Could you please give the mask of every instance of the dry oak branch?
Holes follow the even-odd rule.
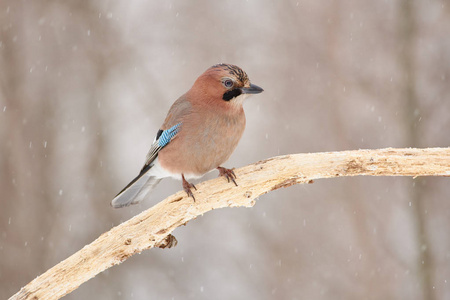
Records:
[[[450,148],[406,149],[363,150],[336,152],[285,155],[267,159],[235,170],[239,186],[228,183],[222,177],[198,184],[195,192],[196,202],[186,196],[184,191],[178,192],[145,211],[105,233],[88,245],[33,280],[9,299],[57,299],[69,293],[102,271],[122,262],[132,255],[153,247],[171,247],[176,241],[171,234],[177,227],[213,209],[239,206],[250,207],[255,204],[255,199],[270,191],[300,183],[308,183],[316,179],[358,175],[379,176],[450,176]]]

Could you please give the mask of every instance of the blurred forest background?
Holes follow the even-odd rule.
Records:
[[[189,89],[198,75],[215,63],[226,62],[243,67],[252,81],[266,90],[246,101],[247,130],[226,167],[238,167],[280,154],[392,147],[448,147],[450,143],[450,4],[446,0],[342,1],[126,1],[38,1],[1,0],[0,7],[0,299],[6,299],[31,280],[110,229],[182,188],[180,181],[164,180],[148,200],[137,206],[114,211],[108,203],[140,170],[150,145],[172,102]],[[224,209],[211,212],[174,231],[179,246],[168,250],[152,249],[98,275],[64,299],[450,299],[450,186],[448,178],[389,178],[361,177],[323,180],[274,192],[261,197],[253,208]],[[218,176],[216,171],[203,179]]]

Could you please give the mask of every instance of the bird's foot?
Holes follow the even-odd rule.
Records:
[[[216,168],[219,170],[219,176],[223,176],[228,180],[226,181],[230,182],[230,180],[236,185],[234,186],[238,186],[235,180],[237,178],[233,170],[235,169],[228,169],[220,166]]]
[[[188,196],[192,197],[195,203],[195,198],[192,192],[191,188],[195,188],[193,189],[197,190],[194,184],[192,184],[186,181],[183,174],[182,175],[182,183],[184,191],[186,192]]]

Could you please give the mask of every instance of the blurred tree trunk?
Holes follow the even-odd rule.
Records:
[[[7,7],[2,9],[0,38],[1,44],[0,58],[2,73],[0,79],[0,96],[4,102],[4,110],[1,137],[5,143],[1,143],[1,152],[4,160],[2,164],[5,171],[1,173],[2,206],[0,219],[5,220],[10,224],[5,228],[21,228],[20,235],[8,234],[4,241],[12,245],[16,251],[23,252],[20,256],[13,252],[6,254],[9,258],[3,273],[8,275],[8,282],[21,282],[23,278],[35,273],[46,267],[47,247],[43,241],[48,236],[48,230],[54,226],[55,208],[49,194],[51,190],[51,174],[48,157],[53,145],[54,128],[49,127],[47,122],[52,119],[53,111],[51,104],[52,97],[49,86],[36,87],[34,80],[33,65],[35,58],[33,52],[26,45],[32,42],[27,28],[45,6],[34,7],[31,3],[16,2]],[[16,265],[25,260],[30,261],[28,270],[18,269]],[[34,201],[28,201],[31,196]],[[27,250],[27,245],[33,246]],[[36,256],[42,259],[32,259]],[[24,245],[18,241],[25,241]],[[40,224],[32,227],[31,224]]]
[[[403,83],[401,94],[404,100],[405,116],[405,145],[412,147],[421,147],[419,132],[419,128],[421,119],[420,115],[418,95],[416,89],[416,61],[415,56],[417,47],[415,41],[417,34],[417,24],[415,6],[415,1],[407,0],[401,0],[399,10],[399,32],[400,50],[399,57],[400,69],[402,73]],[[426,179],[419,178],[414,181],[412,189],[409,189],[413,216],[415,222],[417,238],[417,271],[420,287],[423,294],[423,298],[428,300],[435,299],[433,291],[432,276],[431,247],[427,234],[426,221],[427,219],[425,199],[426,189],[424,183]]]

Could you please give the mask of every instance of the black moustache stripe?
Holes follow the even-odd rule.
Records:
[[[229,101],[234,98],[242,94],[242,91],[238,88],[236,89],[235,89],[228,91],[223,94],[223,100],[228,101]]]

